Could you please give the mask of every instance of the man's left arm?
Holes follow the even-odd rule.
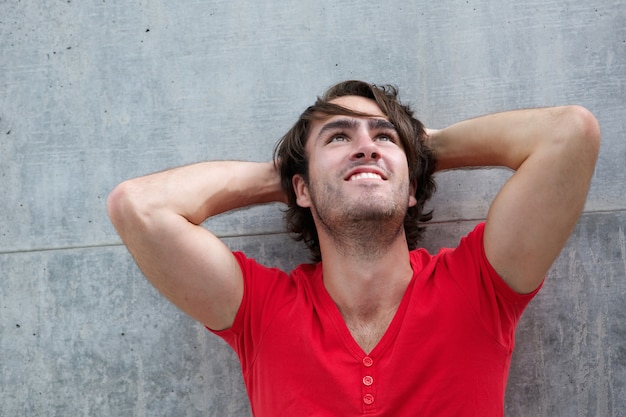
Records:
[[[484,239],[485,252],[490,263],[510,287],[518,293],[528,293],[537,288],[566,243],[582,212],[599,151],[600,131],[596,118],[584,108],[577,105],[549,108],[521,110],[492,114],[461,122],[441,130],[427,130],[428,136],[427,142],[437,157],[437,170],[486,166],[504,166],[516,171],[499,192],[492,203],[487,216]]]

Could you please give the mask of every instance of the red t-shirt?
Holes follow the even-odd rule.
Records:
[[[234,253],[243,271],[245,287],[242,303],[232,328],[217,333],[238,353],[253,413],[256,417],[304,416],[462,416],[495,417],[503,415],[505,388],[514,341],[514,331],[520,315],[537,291],[526,295],[517,294],[499,277],[487,260],[483,248],[484,224],[480,224],[453,249],[444,249],[434,256],[421,249],[412,251],[410,255],[414,276],[388,329],[376,347],[367,355],[352,337],[338,309],[324,287],[321,264],[302,264],[289,274],[260,265],[240,253]]]

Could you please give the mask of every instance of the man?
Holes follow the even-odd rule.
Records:
[[[350,416],[364,414],[387,416],[502,416],[505,389],[517,321],[569,237],[582,210],[597,157],[600,135],[596,120],[586,109],[577,106],[524,110],[494,114],[455,124],[442,130],[426,129],[397,98],[397,90],[352,80],[334,86],[305,113],[276,148],[276,163],[227,162],[219,161],[191,165],[124,182],[109,197],[108,208],[113,223],[145,275],[174,304],[228,342],[238,354],[255,416]],[[434,190],[433,171],[477,166],[504,166],[516,171],[494,199],[486,219],[461,241],[458,247],[432,255],[416,247],[422,222],[431,217],[422,208]],[[288,228],[308,245],[318,263],[300,266],[289,274],[266,267],[230,250],[200,224],[208,217],[236,208],[276,201],[288,203]]]

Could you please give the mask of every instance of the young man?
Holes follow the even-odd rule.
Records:
[[[173,303],[227,341],[238,353],[253,412],[257,416],[353,416],[363,414],[386,416],[502,416],[505,387],[518,319],[566,242],[582,210],[597,157],[600,135],[596,119],[584,108],[573,106],[505,112],[465,121],[440,130],[427,130],[398,99],[396,89],[351,80],[334,86],[305,113],[276,148],[276,163],[226,162],[199,163],[124,182],[111,193],[107,204],[113,223],[145,275]],[[422,221],[430,219],[422,207],[434,191],[433,171],[476,166],[504,166],[516,171],[494,199],[486,219],[461,241],[458,247],[432,255],[416,247]],[[309,246],[317,263],[300,266],[289,274],[257,264],[240,253],[233,253],[201,224],[208,217],[240,207],[276,201],[288,203],[288,228]]]

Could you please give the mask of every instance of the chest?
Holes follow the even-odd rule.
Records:
[[[355,415],[355,411],[380,415],[413,416],[419,411],[427,415],[442,415],[451,411],[450,407],[460,402],[466,405],[489,392],[492,396],[487,404],[497,407],[501,406],[510,355],[502,349],[484,329],[481,322],[471,311],[459,302],[454,306],[446,306],[439,303],[410,304],[406,309],[370,322],[356,322],[344,319],[338,310],[335,314],[313,308],[307,311],[286,309],[277,316],[265,335],[254,364],[245,377],[254,402],[297,415],[326,415],[315,408],[324,405],[336,415]],[[498,415],[493,409],[483,415]],[[301,407],[293,411],[287,407]],[[474,387],[482,392],[473,392]]]
[[[366,318],[356,319],[352,319],[342,316],[345,325],[351,337],[358,346],[366,353],[370,353],[381,340],[387,331],[396,313],[397,308],[384,314],[380,314]]]

